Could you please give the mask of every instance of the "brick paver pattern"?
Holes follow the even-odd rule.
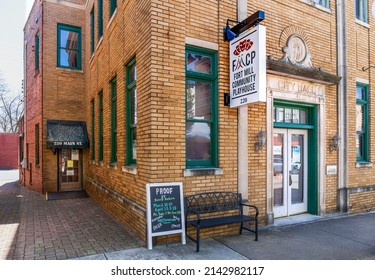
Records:
[[[89,198],[77,199],[54,200],[46,201],[45,196],[20,186],[17,181],[10,183],[0,184],[0,260],[24,260],[45,259],[50,260],[74,258],[89,255],[133,248],[142,246],[142,242],[128,232],[124,226],[116,221],[112,217]]]

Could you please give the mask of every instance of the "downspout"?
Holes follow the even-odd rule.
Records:
[[[44,178],[43,174],[44,170],[44,146],[45,148],[44,139],[45,139],[44,134],[45,134],[47,130],[46,126],[44,126],[44,92],[43,88],[44,84],[44,48],[44,16],[45,12],[44,8],[45,6],[45,2],[41,1],[40,5],[39,14],[41,22],[39,23],[40,45],[40,70],[41,72],[39,77],[41,85],[40,84],[41,100],[41,121],[39,130],[40,128],[41,130],[40,135],[41,143],[38,145],[42,144],[42,148],[39,148],[40,153],[41,169],[41,190],[43,194],[44,192],[44,182],[43,178]],[[58,170],[58,165],[57,168]]]
[[[338,76],[342,77],[338,86],[337,92],[338,94],[337,101],[338,99],[338,132],[341,139],[338,151],[338,210],[341,212],[348,212],[348,199],[347,195],[348,177],[348,138],[347,99],[347,48],[346,25],[346,7],[345,0],[336,0],[336,11],[337,15],[336,19],[337,33],[337,72]]]
[[[26,71],[27,51],[27,40],[25,34],[25,27],[24,30],[24,36],[23,57],[23,98],[24,102],[23,123],[23,156],[22,163],[21,167],[23,176],[23,184],[22,182],[23,187],[26,187],[26,167],[28,163],[27,162],[26,152],[27,134],[27,115],[26,111],[27,107],[27,97],[26,93],[27,89],[27,80]]]
[[[238,192],[241,193],[242,197],[244,201],[248,201],[249,196],[248,183],[248,129],[248,106],[240,106],[238,109],[238,163]],[[247,18],[247,0],[237,0],[237,20],[241,21]]]

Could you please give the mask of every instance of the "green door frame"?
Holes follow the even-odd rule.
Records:
[[[304,129],[308,131],[308,179],[307,177],[308,183],[307,189],[308,195],[307,204],[308,202],[307,210],[309,214],[318,215],[318,187],[319,183],[318,178],[319,171],[318,162],[318,106],[314,104],[310,104],[302,103],[280,100],[274,100],[274,107],[281,107],[295,109],[299,109],[307,111],[307,124],[300,124],[280,122],[274,122],[274,128],[295,129]]]

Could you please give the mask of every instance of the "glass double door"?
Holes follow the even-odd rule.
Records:
[[[308,134],[306,130],[274,129],[273,140],[273,185],[274,217],[282,217],[307,212],[307,162]]]

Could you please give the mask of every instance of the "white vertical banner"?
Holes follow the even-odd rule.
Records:
[[[262,102],[266,102],[266,26],[258,25],[244,32],[237,38],[230,42],[230,107],[232,108],[252,103]]]

